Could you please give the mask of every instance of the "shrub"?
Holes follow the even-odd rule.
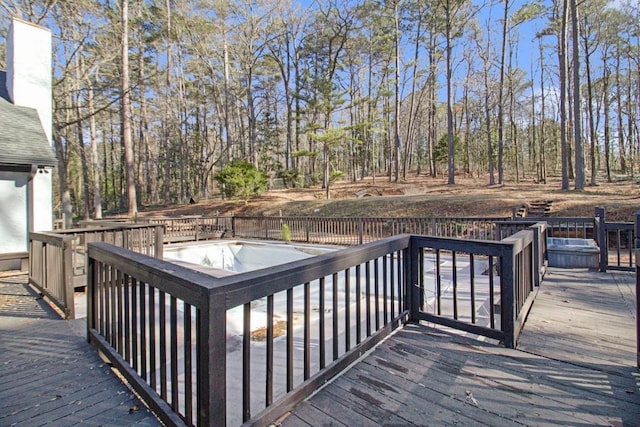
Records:
[[[291,232],[289,227],[288,224],[283,224],[282,226],[281,237],[284,241],[289,242],[291,241]]]
[[[267,189],[267,176],[248,162],[244,161],[234,161],[225,165],[222,170],[214,175],[214,179],[217,181],[221,188],[223,195],[228,198],[236,198],[242,200],[246,203],[251,197],[256,196]]]

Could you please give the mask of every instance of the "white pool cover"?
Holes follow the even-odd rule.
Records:
[[[194,242],[185,244],[169,245],[164,248],[164,257],[168,260],[195,264],[217,270],[222,270],[226,272],[240,273],[287,263],[338,250],[339,248],[330,247],[280,243],[276,242],[264,242],[248,240],[223,240],[225,241],[201,242]]]

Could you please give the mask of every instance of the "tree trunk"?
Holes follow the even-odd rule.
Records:
[[[88,94],[89,122],[91,143],[91,161],[93,172],[93,188],[94,210],[94,219],[102,219],[102,205],[99,160],[96,123],[94,101],[94,94],[93,87],[90,83]]]
[[[507,40],[508,16],[509,0],[504,0],[504,8],[502,34],[500,68],[500,73],[498,99],[498,115],[497,119],[498,145],[498,180],[499,184],[504,184],[504,166],[503,162],[504,148],[504,138],[503,97],[504,89],[505,67],[506,48]]]
[[[77,52],[75,57],[76,89],[77,92],[73,98],[75,105],[77,138],[79,154],[81,162],[82,178],[83,183],[82,188],[83,195],[82,199],[83,207],[82,215],[84,220],[88,220],[90,217],[90,191],[89,168],[85,148],[83,123],[80,97],[82,92],[81,88],[82,74],[82,62],[80,52]]]
[[[569,0],[571,9],[572,23],[573,55],[573,96],[574,100],[573,104],[574,116],[575,172],[575,190],[583,190],[585,185],[584,162],[583,147],[581,125],[581,105],[580,82],[580,57],[579,36],[577,0]]]
[[[127,188],[128,213],[130,217],[134,217],[138,214],[135,179],[134,154],[131,132],[131,112],[129,75],[128,44],[128,0],[121,0],[121,10],[122,32],[121,37],[122,47],[121,69],[122,67],[121,92],[121,118],[122,138],[124,147],[126,168]]]
[[[394,83],[394,127],[393,131],[394,139],[394,181],[399,182],[400,148],[400,67],[400,45],[398,6],[399,1],[394,1],[394,54],[395,58]]]
[[[568,125],[567,114],[567,82],[568,78],[567,61],[567,50],[568,4],[569,0],[562,0],[562,8],[561,21],[560,44],[558,51],[560,74],[560,118],[562,177],[562,190],[569,190],[569,152],[567,130]]]
[[[446,5],[446,57],[447,103],[447,114],[448,148],[448,179],[447,183],[451,185],[455,184],[455,162],[454,155],[455,151],[454,144],[454,130],[452,104],[452,54],[451,31],[452,24],[451,7],[451,0],[447,0]]]

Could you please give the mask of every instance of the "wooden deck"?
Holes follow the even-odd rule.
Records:
[[[46,424],[58,426],[86,425],[101,426],[159,426],[158,421],[100,358],[95,350],[88,345],[85,336],[86,320],[64,321],[27,285],[27,275],[0,275],[0,362],[0,426],[22,425],[32,427]]]
[[[486,341],[482,341],[422,325],[410,325],[398,331],[351,368],[278,421],[282,426],[467,425],[572,425],[640,426],[640,372],[636,366],[634,274],[630,273],[551,269],[545,278],[519,341],[517,350],[509,350]]]
[[[630,273],[551,269],[541,286],[516,350],[506,349],[489,340],[480,340],[423,325],[408,325],[389,338],[351,368],[278,421],[281,426],[474,425],[579,425],[640,426],[640,372],[636,367],[634,274]],[[0,425],[45,425],[157,426],[158,422],[85,341],[84,321],[62,321],[26,283],[26,275],[0,276]]]

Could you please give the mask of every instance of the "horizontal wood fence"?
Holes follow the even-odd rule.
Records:
[[[64,314],[65,318],[74,318],[74,306],[73,302],[74,288],[86,286],[86,248],[88,243],[97,242],[107,242],[140,253],[161,258],[163,253],[163,226],[152,225],[116,224],[115,226],[58,230],[54,232],[42,233],[29,232],[29,282],[50,299]]]
[[[539,265],[535,265],[535,231],[527,228],[500,242],[402,235],[266,269],[218,278],[102,243],[88,245],[89,288],[88,340],[102,350],[166,425],[238,425],[247,422],[262,426],[277,418],[342,370],[403,322],[425,320],[499,339],[508,347],[513,347],[531,302]],[[461,273],[462,262],[468,267]]]

